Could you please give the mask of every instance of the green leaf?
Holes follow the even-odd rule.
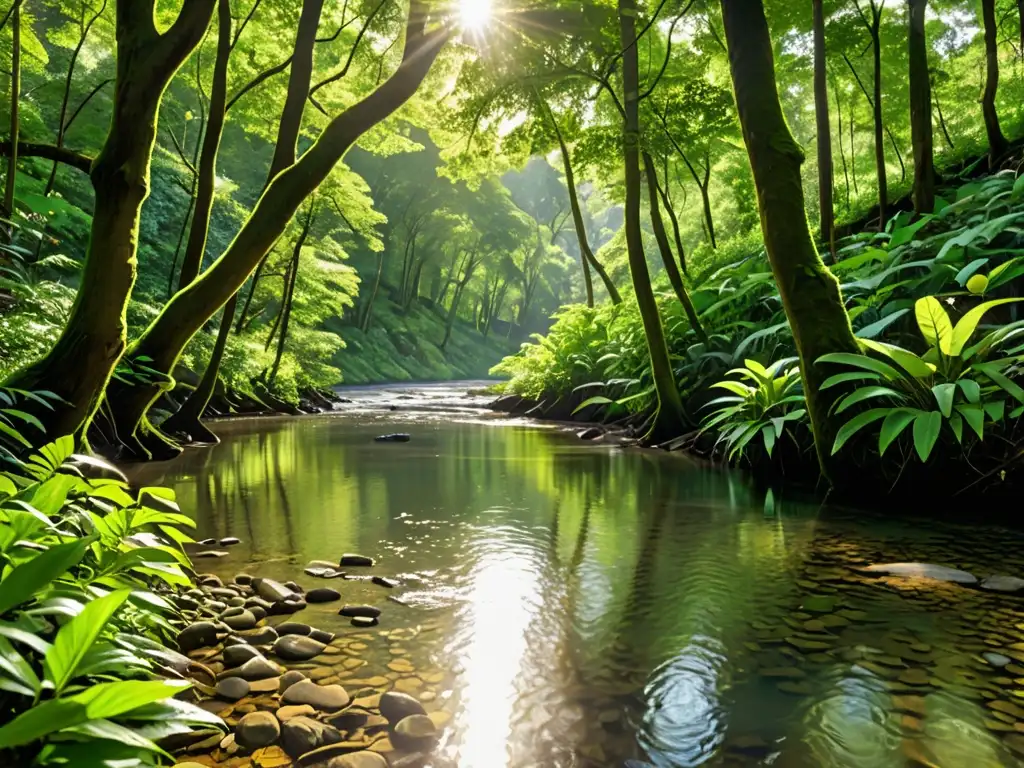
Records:
[[[0,728],[0,749],[8,749],[32,743],[51,734],[89,721],[113,718],[130,712],[135,709],[172,696],[190,686],[187,682],[163,680],[159,681],[122,681],[95,685],[76,695],[46,701],[26,711]]]
[[[974,370],[981,372],[985,375],[1006,392],[1020,403],[1024,403],[1024,390],[1017,384],[1008,378],[1000,369],[998,363],[992,362],[993,363],[978,364],[974,366]]]
[[[1005,402],[1001,400],[987,403],[982,406],[984,410],[992,422],[998,422],[1002,420],[1005,414]]]
[[[910,309],[902,309],[886,316],[877,321],[862,328],[855,333],[857,337],[863,339],[873,339],[875,338],[897,321],[910,312]]]
[[[764,444],[769,457],[772,457],[773,451],[775,446],[776,438],[775,430],[773,426],[769,424],[762,428],[762,435]]]
[[[836,413],[842,413],[857,404],[867,400],[882,397],[890,397],[897,400],[902,400],[906,397],[901,393],[889,387],[881,386],[870,386],[861,388],[848,395],[840,401],[836,409]]]
[[[937,402],[941,413],[944,417],[949,418],[952,412],[956,388],[956,384],[952,383],[945,383],[936,385],[932,387],[932,392]]]
[[[860,373],[853,372],[849,373],[839,374],[830,377],[820,386],[820,390],[825,390],[844,383],[867,380],[872,381],[879,381],[881,377],[877,374],[869,373]]]
[[[972,379],[959,379],[957,384],[963,392],[966,399],[971,403],[976,403],[980,402],[981,394],[981,389],[979,384]]]
[[[979,439],[983,439],[984,435],[984,423],[985,413],[982,405],[972,404],[961,404],[956,406],[957,412],[961,414],[964,419],[977,435]]]
[[[0,637],[0,677],[6,678],[8,682],[15,684],[6,686],[5,689],[31,697],[37,696],[41,689],[41,682],[30,664],[14,647],[6,637]]]
[[[832,455],[836,455],[845,443],[864,427],[887,416],[892,410],[888,408],[880,408],[867,411],[856,416],[844,425],[838,432],[832,451]]]
[[[984,315],[990,310],[998,306],[1020,301],[1020,299],[1002,299],[983,303],[971,310],[962,317],[953,330],[948,351],[942,350],[949,356],[960,356]]]
[[[955,278],[958,284],[965,287],[967,283],[977,271],[988,264],[990,258],[979,258],[972,261],[959,272]]]
[[[883,456],[890,446],[914,419],[920,411],[912,409],[898,409],[892,411],[886,416],[881,428],[879,442],[879,453]]]
[[[915,448],[922,462],[926,462],[930,456],[939,435],[943,421],[942,414],[936,411],[922,413],[916,417],[913,429],[913,435]]]
[[[934,370],[926,361],[914,354],[898,346],[875,341],[868,339],[862,339],[861,344],[888,357],[898,364],[905,371],[915,379],[929,378],[934,374]]]
[[[958,413],[953,413],[948,419],[950,426],[953,431],[958,443],[962,444],[963,440],[963,417]]]
[[[29,600],[39,591],[80,561],[84,556],[93,539],[81,539],[55,546],[11,570],[0,584],[0,615]]]
[[[884,362],[865,355],[846,353],[830,353],[819,358],[816,364],[827,363],[833,363],[842,364],[859,368],[880,374],[891,381],[898,381],[902,376],[896,369]]]
[[[949,317],[938,300],[928,295],[915,303],[915,315],[922,334],[929,346],[938,347],[945,355],[951,355],[951,342],[954,330]]]
[[[918,221],[911,225],[902,227],[894,232],[889,244],[890,250],[911,241],[916,233],[926,225],[933,217],[930,215],[925,215]]]
[[[61,628],[54,641],[52,648],[44,660],[44,668],[48,679],[53,683],[55,690],[59,695],[74,676],[79,664],[102,632],[110,619],[130,595],[130,590],[121,590],[89,602],[81,613]]]
[[[588,407],[595,405],[605,405],[614,403],[616,401],[604,396],[595,396],[590,398],[589,398],[582,403],[573,411],[573,415]]]

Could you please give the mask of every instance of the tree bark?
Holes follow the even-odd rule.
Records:
[[[592,281],[587,265],[593,267],[600,277],[613,304],[621,304],[621,296],[604,267],[598,262],[589,242],[579,200],[570,153],[554,116],[545,102],[544,108],[554,129],[560,150],[569,198],[571,214],[583,263],[587,288],[588,306],[594,307]]]
[[[934,101],[939,119],[940,126],[945,141],[951,150],[955,150],[955,145],[950,135],[944,118],[938,93],[933,84]]]
[[[304,246],[313,223],[315,203],[311,201],[307,215],[300,235],[295,246],[293,257],[290,277],[283,300],[283,319],[274,362],[267,380],[267,388],[271,388],[276,379],[284,352],[287,339],[294,300],[295,291],[301,258],[301,251]]]
[[[630,270],[647,342],[658,406],[646,439],[657,444],[678,436],[685,430],[684,411],[673,368],[656,299],[652,287],[643,245],[641,222],[641,193],[639,96],[640,92],[636,29],[637,8],[634,0],[618,0],[621,49],[625,52],[621,60],[624,115],[623,137],[625,176],[625,230]]]
[[[225,123],[226,111],[228,65],[231,52],[232,20],[229,0],[218,0],[218,42],[209,107],[209,114],[199,160],[195,199],[192,221],[178,283],[179,291],[190,283],[199,275],[206,246],[215,193],[217,157]]]
[[[823,0],[813,0],[814,54],[814,85],[817,137],[818,177],[820,214],[819,218],[820,236],[823,242],[828,243],[834,255],[835,246],[834,229],[835,217],[833,203],[833,161],[828,96],[828,86],[826,62],[825,27]]]
[[[829,415],[834,399],[831,389],[822,393],[823,372],[814,364],[824,353],[859,351],[840,293],[838,282],[820,259],[807,223],[800,172],[803,156],[786,123],[778,96],[771,39],[762,0],[721,0],[737,107],[758,194],[762,230],[769,258],[800,357],[806,397],[820,463],[827,476],[832,466],[830,456],[836,430]]]
[[[925,34],[925,19],[927,0],[908,0],[909,22],[908,46],[909,52],[909,73],[911,124],[914,159],[914,188],[913,193],[915,209],[919,215],[933,213],[935,203],[935,178],[930,74],[928,67],[927,40]]]
[[[11,77],[10,134],[11,151],[8,160],[3,202],[5,215],[12,216],[14,211],[14,201],[16,184],[20,120],[21,56],[21,25],[20,4],[16,4],[13,8],[11,21],[12,25],[12,72]]]
[[[835,83],[833,81],[833,89],[835,96],[837,110],[839,146],[844,176],[845,188],[845,207],[848,212],[850,206],[850,179],[844,144],[844,126],[840,95]]]
[[[148,193],[151,156],[156,137],[160,100],[171,78],[199,42],[211,18],[214,0],[184,0],[176,21],[162,34],[154,25],[155,0],[134,0],[116,5],[117,72],[111,125],[102,150],[90,169],[95,196],[92,228],[78,294],[65,330],[45,357],[9,377],[7,386],[32,390],[45,387],[63,399],[51,409],[36,413],[46,426],[45,442],[61,435],[74,435],[81,440],[97,408],[101,395],[126,345],[125,310],[135,279],[139,215]],[[154,384],[154,395],[158,395],[163,384]]]
[[[643,152],[644,171],[648,182],[649,206],[652,226],[666,272],[693,330],[700,341],[706,343],[708,337],[685,286],[682,276],[674,258],[660,211],[658,185],[655,165],[649,153]]]
[[[871,32],[873,52],[874,78],[873,114],[875,137],[875,158],[878,193],[879,215],[879,231],[883,231],[886,225],[887,213],[887,177],[884,146],[884,128],[882,104],[882,74],[880,28],[882,8],[877,9],[872,5],[873,18]]]
[[[984,40],[986,55],[986,77],[982,100],[982,110],[989,146],[989,166],[994,169],[1007,148],[1008,143],[1002,131],[996,106],[996,99],[999,82],[998,41],[998,32],[995,8],[995,0],[981,0],[984,32]]]

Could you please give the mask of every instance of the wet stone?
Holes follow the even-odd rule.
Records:
[[[341,733],[332,726],[318,721],[310,717],[300,716],[289,719],[283,726],[281,734],[281,744],[287,754],[294,758],[298,757],[315,749],[342,741]]]
[[[262,657],[251,659],[235,669],[221,674],[225,677],[234,676],[240,677],[245,680],[252,681],[278,677],[282,674],[284,670],[276,664]]]
[[[277,626],[276,631],[280,636],[295,635],[308,636],[312,631],[312,627],[306,624],[297,622],[287,621]]]
[[[1024,579],[1017,577],[1005,575],[995,575],[985,578],[980,584],[981,590],[1006,593],[1015,593],[1024,591]]]
[[[203,550],[192,555],[192,559],[203,559],[222,558],[228,556],[229,552],[221,550]]]
[[[177,640],[180,650],[185,653],[201,648],[215,645],[217,641],[217,626],[211,622],[204,621],[191,624],[179,633]]]
[[[284,723],[291,719],[298,717],[315,717],[316,713],[315,709],[309,705],[289,705],[279,708],[276,712],[277,719],[282,723]]]
[[[272,603],[277,603],[284,600],[289,596],[295,594],[291,589],[277,581],[263,578],[258,578],[253,580],[252,584],[259,596],[264,599]]]
[[[876,564],[859,569],[863,572],[873,575],[884,575],[909,578],[925,578],[967,585],[974,585],[978,583],[978,579],[972,573],[949,567],[935,564],[907,562],[903,563]]]
[[[219,540],[219,545],[223,547],[228,547],[237,545],[241,543],[241,540],[235,537],[227,537]]]
[[[247,749],[256,749],[270,745],[277,741],[280,734],[280,726],[273,714],[265,712],[256,712],[245,715],[240,721],[236,729],[235,736],[236,743],[240,746]]]
[[[256,617],[249,611],[241,608],[239,613],[235,615],[225,616],[221,619],[233,630],[245,630],[255,628],[257,621]]]
[[[398,586],[399,584],[398,580],[380,576],[375,576],[370,580],[375,584],[390,589]]]
[[[306,601],[311,604],[316,604],[336,601],[341,598],[341,594],[336,590],[328,588],[318,588],[309,591],[306,595]]]
[[[415,750],[421,750],[428,749],[434,746],[438,740],[440,735],[433,723],[426,715],[409,715],[397,723],[394,727],[390,737],[394,745],[402,749]]]
[[[373,606],[367,605],[345,605],[339,611],[339,615],[346,617],[364,617],[375,618],[380,616],[381,610]]]
[[[356,617],[352,617],[350,622],[353,627],[367,628],[375,626],[379,624],[379,620],[375,617],[358,616]]]
[[[270,645],[277,640],[278,634],[273,627],[266,626],[249,630],[239,631],[234,634],[239,638],[251,645]]]
[[[292,685],[307,678],[305,674],[298,670],[289,670],[282,675],[280,679],[279,692],[283,693],[286,690]]]
[[[989,664],[994,667],[1001,668],[1011,664],[1011,659],[1004,655],[993,652],[982,652],[982,658]]]
[[[805,673],[800,669],[793,667],[778,667],[776,668],[768,668],[759,670],[759,675],[766,678],[793,679],[797,679],[805,677]]]
[[[248,681],[238,677],[229,677],[218,682],[215,689],[217,697],[229,701],[237,701],[248,695],[250,691],[250,685]]]
[[[309,637],[297,635],[288,635],[278,639],[271,650],[277,657],[290,661],[307,661],[323,653],[326,646]]]
[[[420,702],[411,696],[400,692],[390,691],[380,695],[379,710],[382,716],[390,722],[394,724],[412,715],[423,715],[427,712]]]
[[[351,699],[345,690],[339,685],[319,686],[314,682],[306,680],[296,683],[285,691],[282,698],[287,704],[307,704],[319,710],[327,712],[336,711],[346,706]]]
[[[316,578],[331,579],[344,577],[345,572],[338,570],[333,566],[327,567],[308,567],[304,569],[304,573],[309,576]]]
[[[339,567],[373,567],[375,560],[370,557],[353,553],[344,553],[339,562]]]
[[[309,635],[310,638],[326,645],[332,642],[336,638],[335,634],[319,629],[313,629]]]
[[[798,649],[802,651],[818,651],[829,650],[832,646],[828,643],[817,640],[812,640],[796,636],[786,637],[786,642]]]

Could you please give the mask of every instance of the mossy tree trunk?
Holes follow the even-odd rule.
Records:
[[[1001,129],[996,103],[999,81],[998,38],[998,26],[996,17],[995,0],[981,0],[986,58],[986,78],[981,101],[984,121],[989,147],[990,167],[994,168],[1006,151],[1008,143]]]
[[[819,198],[819,216],[820,236],[822,241],[829,244],[834,256],[835,242],[834,232],[833,173],[833,159],[828,97],[828,87],[823,0],[813,0],[814,68],[814,92],[816,119]]]
[[[219,0],[219,35],[209,119],[200,160],[198,190],[195,211],[179,289],[186,287],[199,275],[207,241],[215,188],[217,155],[226,117],[227,68],[232,50],[230,3],[226,0]],[[303,5],[292,60],[285,106],[278,124],[277,142],[267,179],[267,183],[296,161],[297,143],[304,112],[305,99],[301,95],[309,92],[312,73],[313,50],[324,0],[306,0]],[[173,419],[166,422],[166,431],[190,435],[195,442],[216,443],[218,439],[200,422],[215,389],[231,326],[234,320],[238,301],[236,293],[225,306],[215,345],[199,386],[191,393]],[[263,268],[271,251],[271,247],[258,266],[239,322],[244,323]],[[148,442],[151,450],[175,451],[173,445],[162,446],[158,434],[152,433]]]
[[[643,152],[644,172],[648,180],[649,207],[652,226],[666,272],[673,288],[696,335],[701,342],[708,342],[708,337],[685,286],[681,273],[673,255],[660,210],[658,185],[656,169],[653,159],[648,152]]]
[[[11,20],[12,27],[11,92],[9,131],[11,150],[8,160],[3,200],[4,215],[13,216],[17,170],[20,121],[21,53],[21,18],[20,3],[13,6]]]
[[[859,351],[836,279],[822,263],[809,229],[805,212],[800,170],[804,155],[789,131],[778,96],[772,45],[762,0],[722,0],[722,10],[737,106],[757,190],[763,236],[776,281],[800,357],[806,397],[822,469],[828,474],[832,446],[836,430],[830,415],[834,390],[820,391],[824,373],[814,362],[827,353]]]
[[[156,0],[121,0],[116,7],[117,72],[111,124],[102,150],[90,169],[95,195],[92,228],[78,294],[65,329],[47,356],[10,376],[6,385],[26,389],[44,388],[53,391],[64,400],[51,411],[37,413],[46,427],[46,436],[37,436],[43,441],[70,434],[81,438],[91,421],[110,377],[126,346],[125,310],[135,279],[139,215],[149,191],[150,161],[156,137],[159,106],[163,94],[173,75],[198,44],[211,19],[214,0],[184,0],[177,19],[163,34],[157,31],[154,21]]]
[[[669,353],[663,326],[651,281],[644,249],[641,222],[641,205],[642,183],[640,165],[639,73],[636,31],[637,10],[634,0],[618,0],[619,21],[622,55],[622,83],[624,98],[623,152],[625,171],[625,231],[630,271],[647,342],[658,404],[647,440],[657,443],[679,436],[685,429],[684,411]]]
[[[914,183],[913,194],[915,209],[919,215],[932,213],[934,209],[936,176],[934,165],[934,144],[932,118],[931,82],[928,65],[928,55],[925,22],[927,0],[908,0],[909,30],[908,40],[909,62],[910,110],[914,164]]]
[[[425,4],[420,0],[412,0],[403,58],[396,72],[369,95],[331,120],[314,143],[298,161],[274,177],[257,203],[252,213],[223,255],[196,280],[176,294],[135,344],[131,352],[133,359],[144,355],[153,361],[150,365],[164,372],[172,371],[182,351],[194,334],[238,291],[281,234],[296,211],[327,177],[348,150],[365,132],[391,115],[413,95],[425,78],[451,33],[447,25],[427,33]],[[133,436],[144,456],[152,454],[151,447],[141,443],[150,429],[145,420],[146,412],[159,393],[158,387],[142,385],[129,388],[117,386],[109,399],[120,437]]]

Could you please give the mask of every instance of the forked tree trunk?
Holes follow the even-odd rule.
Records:
[[[935,205],[935,178],[930,75],[928,68],[927,40],[925,34],[925,19],[927,0],[908,0],[909,18],[909,77],[912,139],[914,158],[914,188],[913,193],[915,209],[919,215],[932,213]]]
[[[391,115],[416,92],[451,33],[446,26],[429,33],[425,31],[426,11],[423,0],[412,0],[402,63],[394,74],[367,97],[347,109],[328,124],[315,142],[296,163],[276,176],[264,192],[251,215],[223,255],[196,280],[173,298],[135,344],[131,353],[133,358],[148,357],[153,361],[150,365],[163,372],[172,371],[182,351],[192,337],[244,283],[283,231],[298,208],[327,177],[346,152],[365,132]],[[133,435],[144,455],[151,453],[150,446],[140,444],[151,430],[144,420],[149,407],[159,394],[159,387],[140,385],[125,389],[119,386],[111,401],[120,437]]]
[[[622,64],[622,77],[624,116],[623,136],[626,198],[625,203],[625,230],[630,270],[647,343],[659,408],[652,421],[650,431],[645,437],[649,441],[657,443],[679,436],[685,429],[684,411],[669,353],[663,326],[651,281],[644,250],[641,222],[640,124],[639,113],[639,73],[636,31],[637,8],[634,0],[618,0],[621,47],[623,51]]]
[[[981,0],[982,9],[986,58],[986,77],[982,100],[983,115],[989,146],[989,155],[990,167],[994,168],[1006,151],[1008,143],[1002,131],[996,106],[996,99],[999,82],[998,31],[995,8],[995,0]]]
[[[833,184],[833,162],[830,121],[828,101],[828,86],[826,62],[825,27],[823,0],[813,0],[814,53],[814,88],[816,117],[819,199],[820,213],[819,217],[820,235],[822,241],[828,244],[834,255],[835,244],[834,231]]]
[[[700,341],[706,343],[708,338],[690,297],[686,289],[682,276],[674,258],[660,211],[658,185],[655,165],[649,153],[643,152],[644,171],[648,181],[649,205],[652,226],[667,275],[674,290],[695,333]]]
[[[722,0],[722,10],[738,112],[758,194],[762,230],[769,258],[800,357],[806,397],[821,466],[826,475],[831,467],[831,451],[836,431],[830,415],[835,390],[820,391],[824,376],[814,362],[827,353],[859,351],[835,278],[822,263],[807,224],[800,170],[804,158],[786,123],[780,103],[775,78],[773,49],[762,0]]]
[[[9,129],[11,150],[8,160],[3,201],[4,212],[6,216],[13,216],[17,171],[20,122],[21,55],[21,26],[20,3],[13,7],[11,20],[12,28],[12,58],[10,118]]]
[[[157,119],[162,95],[175,72],[197,45],[209,23],[215,0],[184,0],[176,21],[161,35],[154,26],[155,0],[133,0],[116,5],[117,75],[110,128],[103,147],[90,172],[95,194],[92,228],[78,294],[65,329],[47,356],[10,376],[6,385],[30,390],[44,388],[56,393],[63,400],[52,409],[37,413],[46,427],[46,434],[37,436],[43,442],[62,435],[74,435],[80,439],[89,425],[116,364],[120,359],[126,344],[125,310],[135,279],[137,239],[141,207],[148,194],[150,162],[157,131]],[[160,383],[153,386],[154,395],[160,394]]]

